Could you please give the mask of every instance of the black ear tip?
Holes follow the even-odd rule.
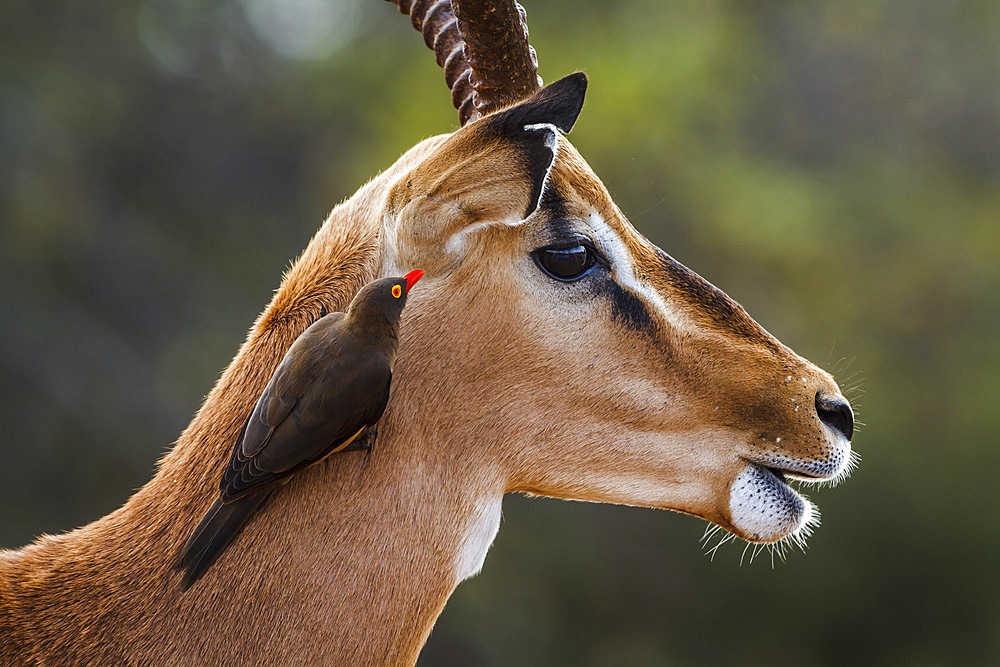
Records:
[[[586,91],[588,83],[588,79],[585,73],[581,71],[577,71],[558,80],[550,85],[564,85],[568,88],[571,88],[578,92],[578,94],[583,95]]]
[[[584,102],[588,81],[587,77],[581,70],[562,78],[550,84],[537,93],[554,102],[559,109],[552,120],[554,125],[566,133],[570,132],[580,113]]]
[[[564,133],[570,132],[583,106],[587,84],[587,76],[582,72],[576,72],[560,79],[542,88],[526,99],[513,106],[489,116],[487,122],[509,136],[518,136],[529,125],[546,124],[555,126]]]

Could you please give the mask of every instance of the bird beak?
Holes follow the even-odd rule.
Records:
[[[409,292],[410,290],[424,274],[424,271],[419,269],[411,271],[403,276],[406,281],[406,291]]]

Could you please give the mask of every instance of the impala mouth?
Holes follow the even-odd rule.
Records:
[[[781,452],[767,452],[744,460],[748,463],[763,468],[784,482],[792,480],[809,484],[822,483],[836,483],[848,475],[853,466],[853,454],[849,441],[842,439],[838,442],[830,443],[821,456],[806,458],[793,457]]]
[[[824,481],[828,479],[822,476],[801,471],[793,470],[788,470],[764,465],[760,465],[781,481],[787,483],[789,479],[807,482],[819,482]]]
[[[730,488],[729,508],[732,525],[739,536],[751,542],[775,542],[788,538],[800,544],[818,522],[818,512],[811,502],[790,486],[791,481],[809,484],[835,484],[846,477],[857,462],[849,442],[844,438],[826,448],[821,456],[814,458],[798,458],[779,451],[763,452],[751,459],[743,459],[746,465],[737,475]]]

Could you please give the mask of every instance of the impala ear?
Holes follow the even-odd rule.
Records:
[[[523,130],[526,126],[551,125],[566,133],[570,132],[582,108],[587,86],[587,76],[582,72],[575,72],[541,89],[525,100],[489,116],[483,121],[509,135]]]
[[[407,262],[431,270],[443,270],[433,262],[452,262],[455,248],[463,247],[463,234],[480,222],[514,224],[528,217],[538,208],[558,149],[558,132],[571,129],[582,107],[587,81],[584,74],[576,73],[553,83],[521,102],[469,124],[445,138],[435,141],[413,158],[415,165],[398,179],[386,196],[386,213],[396,219],[394,236],[399,252],[406,253]],[[448,252],[442,253],[442,243]]]
[[[557,143],[556,130],[570,132],[582,108],[587,85],[587,77],[581,71],[567,76],[543,88],[524,101],[486,117],[483,121],[484,126],[497,132],[512,142],[519,148],[532,185],[529,201],[524,217],[530,216],[537,207],[545,186],[551,166],[554,160]]]

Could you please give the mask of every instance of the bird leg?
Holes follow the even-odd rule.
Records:
[[[362,465],[362,470],[367,468],[370,458],[371,453],[377,437],[377,424],[368,428],[357,438],[346,447],[344,451],[348,451],[365,450],[365,456]]]
[[[367,428],[356,438],[340,451],[352,451],[365,450],[370,452],[377,436],[377,426],[372,426]]]

